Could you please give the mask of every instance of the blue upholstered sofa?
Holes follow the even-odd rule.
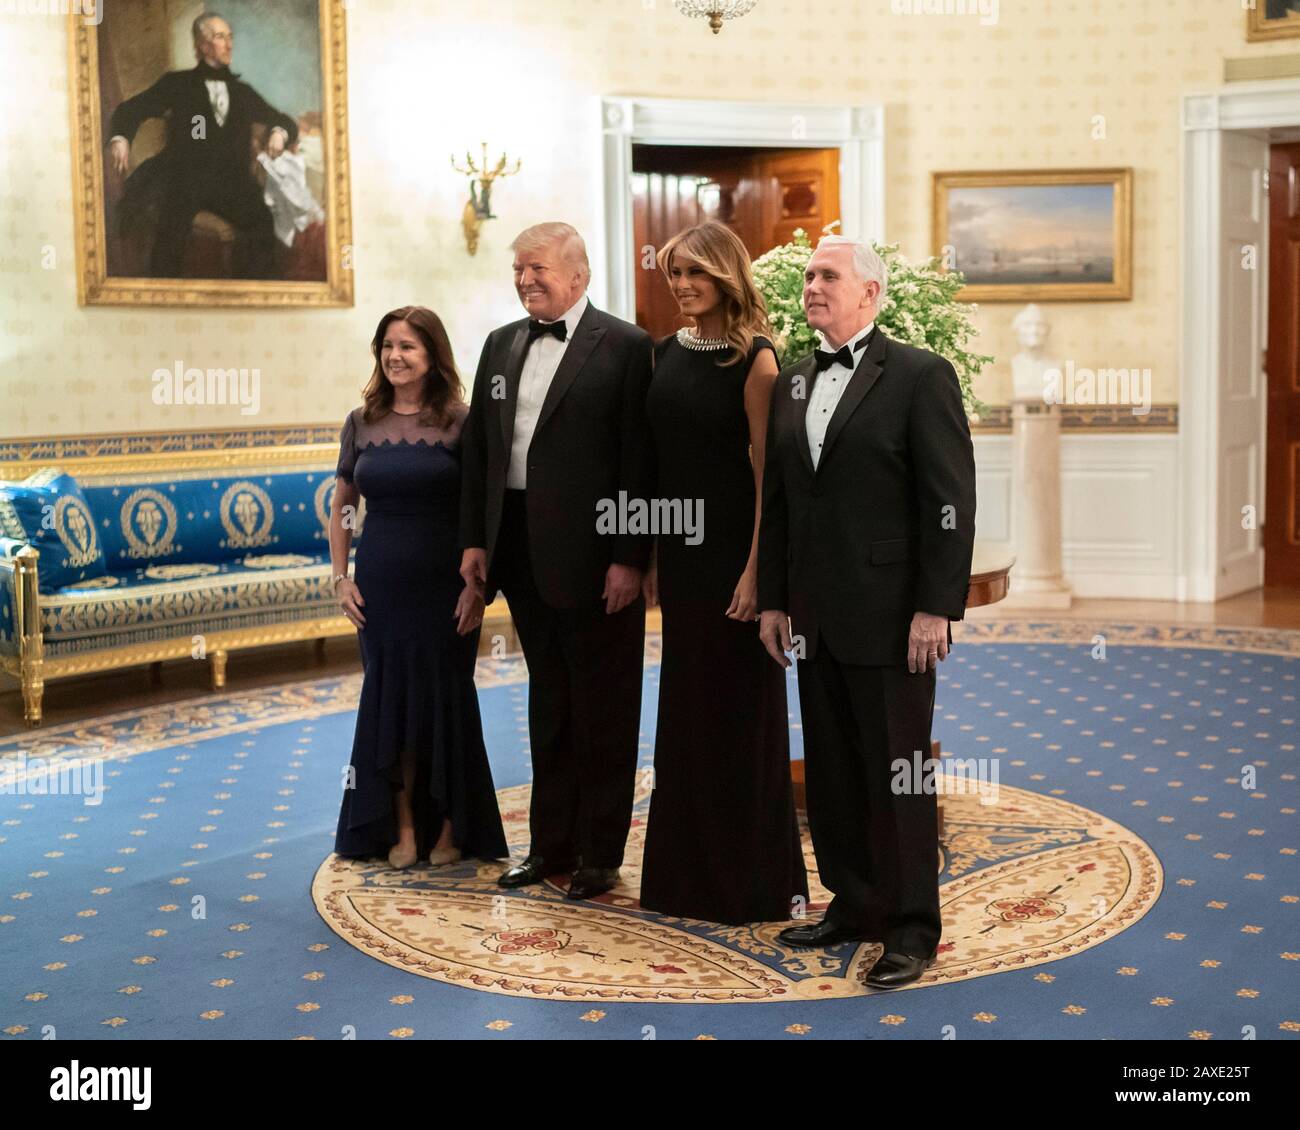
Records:
[[[210,663],[213,687],[223,687],[228,652],[264,644],[353,633],[332,599],[327,526],[337,452],[337,429],[313,426],[245,431],[0,441],[0,628],[0,668],[21,681],[26,720],[39,724],[44,683],[48,679],[188,656]]]

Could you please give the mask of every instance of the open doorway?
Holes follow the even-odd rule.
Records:
[[[869,240],[885,241],[885,198],[884,113],[882,104],[828,105],[770,102],[755,103],[659,99],[613,95],[600,97],[603,246],[597,254],[605,269],[593,275],[593,299],[610,313],[629,321],[637,320],[638,277],[645,272],[662,286],[662,276],[653,262],[645,269],[642,248],[648,241],[634,234],[633,149],[642,146],[696,151],[688,156],[713,155],[722,159],[732,149],[749,154],[781,152],[798,161],[798,150],[835,154],[834,170],[839,186],[820,193],[823,200],[838,197],[838,207],[796,219],[792,213],[785,235],[776,227],[758,242],[768,247],[788,239],[793,226],[804,226],[814,233],[830,219],[842,219],[842,233]],[[709,177],[718,182],[717,203],[724,203],[715,167],[696,173],[688,168],[683,175]],[[800,211],[796,176],[784,205],[793,212]],[[710,206],[715,195],[711,190],[703,193],[704,206]],[[668,333],[678,324],[675,319],[665,326]],[[828,217],[817,224],[817,214]]]
[[[1238,83],[1218,91],[1183,96],[1182,339],[1179,408],[1179,600],[1214,601],[1265,586],[1293,586],[1300,577],[1300,376],[1300,322],[1297,283],[1300,278],[1300,80]]]
[[[796,228],[803,228],[814,241],[824,227],[840,218],[839,148],[806,148],[724,147],[636,144],[632,148],[632,253],[644,268],[635,272],[635,321],[657,339],[670,334],[684,324],[663,275],[649,263],[651,256],[679,231],[707,220],[715,220],[733,228],[753,258],[790,240]]]

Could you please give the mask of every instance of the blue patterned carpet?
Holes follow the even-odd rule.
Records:
[[[712,935],[711,942],[784,978],[773,998],[669,1004],[665,997],[598,1000],[600,985],[540,995],[510,979],[485,992],[432,965],[414,971],[400,946],[377,957],[323,918],[318,905],[350,745],[357,678],[335,677],[114,716],[0,741],[3,763],[18,768],[24,758],[104,758],[104,803],[88,806],[80,796],[32,795],[39,766],[8,777],[0,803],[0,1030],[6,1038],[239,1038],[674,1039],[678,1038],[1243,1039],[1295,1039],[1300,1033],[1300,892],[1296,728],[1300,633],[1001,620],[965,625],[941,674],[935,732],[947,751],[999,760],[1001,782],[1018,801],[991,814],[987,826],[953,818],[946,844],[945,893],[1006,862],[987,853],[1015,839],[1002,827],[1032,794],[1068,812],[1088,812],[1091,846],[1126,837],[1154,860],[1142,888],[1092,895],[1098,912],[1055,950],[1035,938],[1032,913],[1068,896],[1027,870],[1012,899],[952,901],[954,955],[994,927],[1017,938],[999,962],[953,967],[949,978],[889,995],[857,991],[851,951],[813,971],[747,937]],[[526,689],[518,660],[481,667],[481,699],[496,782],[506,807],[515,806],[528,784]],[[691,931],[617,898],[580,914],[646,926],[636,945]],[[550,964],[537,927],[499,933],[541,971]],[[654,744],[654,647],[648,654],[641,754],[647,765]],[[427,905],[397,899],[396,914],[424,917]],[[629,964],[614,944],[594,960]],[[1059,838],[1035,859],[1064,859]],[[797,696],[791,679],[793,738],[798,750]],[[652,970],[686,975],[665,959]]]

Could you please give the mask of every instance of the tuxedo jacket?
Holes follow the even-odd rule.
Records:
[[[297,140],[298,128],[294,119],[270,106],[251,86],[232,75],[227,69],[218,70],[201,63],[189,70],[164,73],[151,87],[118,105],[111,118],[108,135],[133,139],[141,124],[152,117],[166,119],[166,143],[163,150],[133,171],[127,186],[139,192],[139,186],[130,186],[132,180],[199,181],[213,176],[251,182],[252,134],[254,123],[282,127],[288,134],[286,145]],[[204,78],[219,78],[226,82],[230,102],[223,125],[218,127]],[[204,119],[204,139],[193,137],[195,117]]]
[[[812,355],[782,370],[774,384],[766,444],[758,576],[760,610],[785,610],[810,659],[822,642],[841,663],[888,666],[906,662],[909,628],[916,610],[960,621],[964,616],[973,549],[976,496],[973,447],[956,374],[950,363],[938,355],[891,340],[878,327],[872,332],[828,425],[816,470],[809,453],[805,419],[817,369]]]
[[[646,568],[653,539],[649,534],[597,533],[598,502],[609,498],[617,506],[621,490],[630,498],[650,498],[653,482],[653,458],[646,413],[646,399],[652,368],[652,339],[644,330],[597,309],[589,302],[569,341],[546,394],[527,453],[526,492],[529,554],[539,594],[548,605],[565,610],[598,606],[610,563]],[[469,414],[462,431],[461,546],[487,549],[489,602],[497,591],[492,569],[502,513],[521,374],[529,342],[526,318],[494,330],[486,340],[476,372]]]

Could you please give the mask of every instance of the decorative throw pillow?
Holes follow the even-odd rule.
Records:
[[[109,572],[126,572],[151,563],[179,564],[236,561],[251,553],[319,554],[328,552],[328,522],[335,477],[333,469],[289,470],[261,466],[244,468],[238,473],[183,473],[164,480],[84,484],[82,493],[99,523],[98,531]]]
[[[43,468],[20,483],[0,482],[0,536],[22,540],[34,547],[40,554],[38,570],[41,593],[50,593],[67,585],[103,575],[106,571],[104,552],[96,530],[94,517],[75,478],[55,468]]]

